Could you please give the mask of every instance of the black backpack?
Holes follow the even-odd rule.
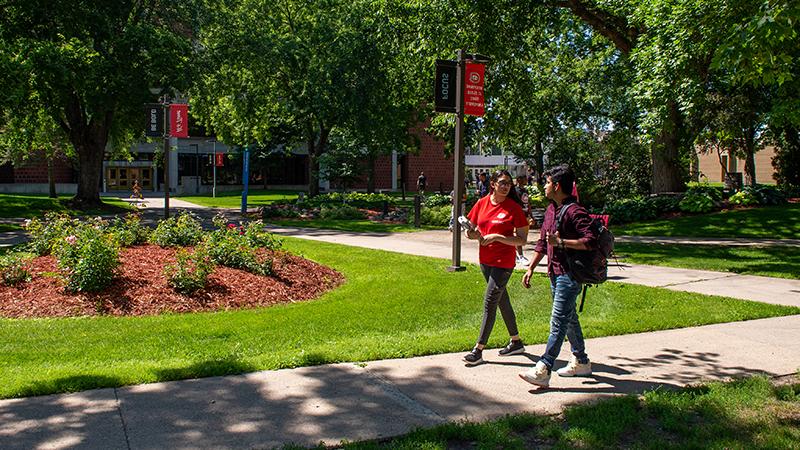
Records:
[[[577,281],[584,284],[583,293],[579,311],[582,311],[588,285],[596,285],[607,281],[608,265],[608,260],[612,255],[614,247],[614,236],[601,220],[597,218],[592,218],[591,227],[597,237],[595,248],[590,250],[566,250],[567,269],[570,275]],[[563,216],[570,207],[577,203],[570,203],[562,207],[556,221],[556,230],[561,232],[560,227]]]

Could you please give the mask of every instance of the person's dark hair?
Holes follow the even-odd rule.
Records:
[[[575,179],[574,171],[566,164],[563,164],[558,166],[554,167],[543,173],[543,176],[545,180],[550,177],[553,183],[557,183],[560,184],[562,191],[568,195],[572,195]]]
[[[501,169],[491,173],[490,182],[493,183],[497,182],[500,177],[504,176],[508,176],[510,181],[513,183],[514,178],[507,170]],[[521,206],[524,205],[512,183],[511,189],[509,191],[508,197],[517,203]],[[494,190],[490,183],[490,192]]]

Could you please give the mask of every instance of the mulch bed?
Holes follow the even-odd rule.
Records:
[[[132,316],[226,310],[261,307],[313,299],[341,284],[344,280],[343,275],[333,269],[285,252],[274,252],[274,276],[260,276],[240,270],[217,266],[209,277],[207,288],[190,296],[178,294],[169,286],[163,272],[165,265],[174,263],[176,250],[151,244],[121,249],[119,274],[104,292],[88,294],[82,293],[71,294],[64,291],[65,282],[59,277],[56,261],[52,256],[38,257],[29,262],[28,267],[33,280],[14,287],[0,285],[0,317],[16,318],[83,316],[111,315],[116,316]]]

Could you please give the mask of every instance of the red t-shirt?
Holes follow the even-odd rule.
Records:
[[[524,214],[520,205],[507,197],[502,203],[495,205],[491,203],[491,194],[479,199],[469,212],[468,217],[472,223],[477,225],[481,235],[498,234],[508,237],[513,237],[517,228],[529,226]],[[494,242],[486,246],[479,246],[479,260],[481,264],[502,268],[515,268],[516,247],[499,242]]]

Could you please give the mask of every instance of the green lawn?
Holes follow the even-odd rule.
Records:
[[[66,204],[71,198],[70,196],[62,196],[56,199],[49,198],[47,195],[39,194],[0,194],[0,218],[30,218],[42,216],[45,212],[52,211],[61,211],[71,215],[97,215],[113,213],[118,213],[133,210],[133,207],[128,203],[118,198],[108,197],[101,197],[102,202],[109,207],[107,209],[82,211],[70,209]]]
[[[112,317],[0,320],[0,398],[27,396],[171,380],[345,361],[361,361],[463,351],[473,347],[482,317],[482,295],[485,283],[476,266],[469,266],[466,272],[448,273],[444,260],[304,240],[284,238],[286,248],[343,272],[348,282],[318,300],[261,309],[210,313],[119,318]],[[609,282],[591,290],[581,319],[587,338],[744,320],[800,313],[800,308],[780,306]],[[519,320],[521,336],[532,344],[546,341],[551,307],[548,283],[544,275],[537,275],[530,290],[521,287],[519,271],[510,282],[510,292]],[[508,340],[500,322],[488,345],[498,347]]]
[[[646,236],[712,237],[717,238],[731,238],[736,237],[749,238],[794,239],[800,237],[800,203],[794,203],[777,206],[719,212],[705,215],[687,216],[669,220],[661,220],[629,224],[622,226],[612,226],[612,231],[617,235]]]
[[[268,223],[282,226],[327,229],[356,232],[378,233],[412,232],[429,229],[442,229],[442,227],[426,225],[416,228],[411,224],[386,223],[374,222],[366,219],[360,220],[344,220],[322,219],[307,220],[285,219],[269,219]]]
[[[197,195],[177,196],[182,200],[203,206],[215,208],[241,208],[241,191],[231,191],[229,192],[218,192],[215,199],[210,194],[204,195]],[[298,196],[298,191],[272,190],[256,190],[248,191],[248,207],[256,207],[283,200],[295,200]]]
[[[497,449],[560,448],[717,449],[800,449],[800,428],[797,421],[800,416],[800,379],[796,378],[789,384],[774,387],[766,377],[754,377],[726,383],[715,382],[679,390],[653,390],[640,397],[631,395],[604,400],[594,404],[567,407],[562,416],[516,415],[485,423],[452,423],[413,432],[408,435],[381,442],[350,443],[343,445],[343,449],[421,449],[474,448]]]
[[[751,247],[713,246],[709,245],[642,244],[633,243],[617,243],[615,247],[615,253],[627,262],[642,264],[717,271],[785,278],[800,279],[800,248],[791,246]]]

